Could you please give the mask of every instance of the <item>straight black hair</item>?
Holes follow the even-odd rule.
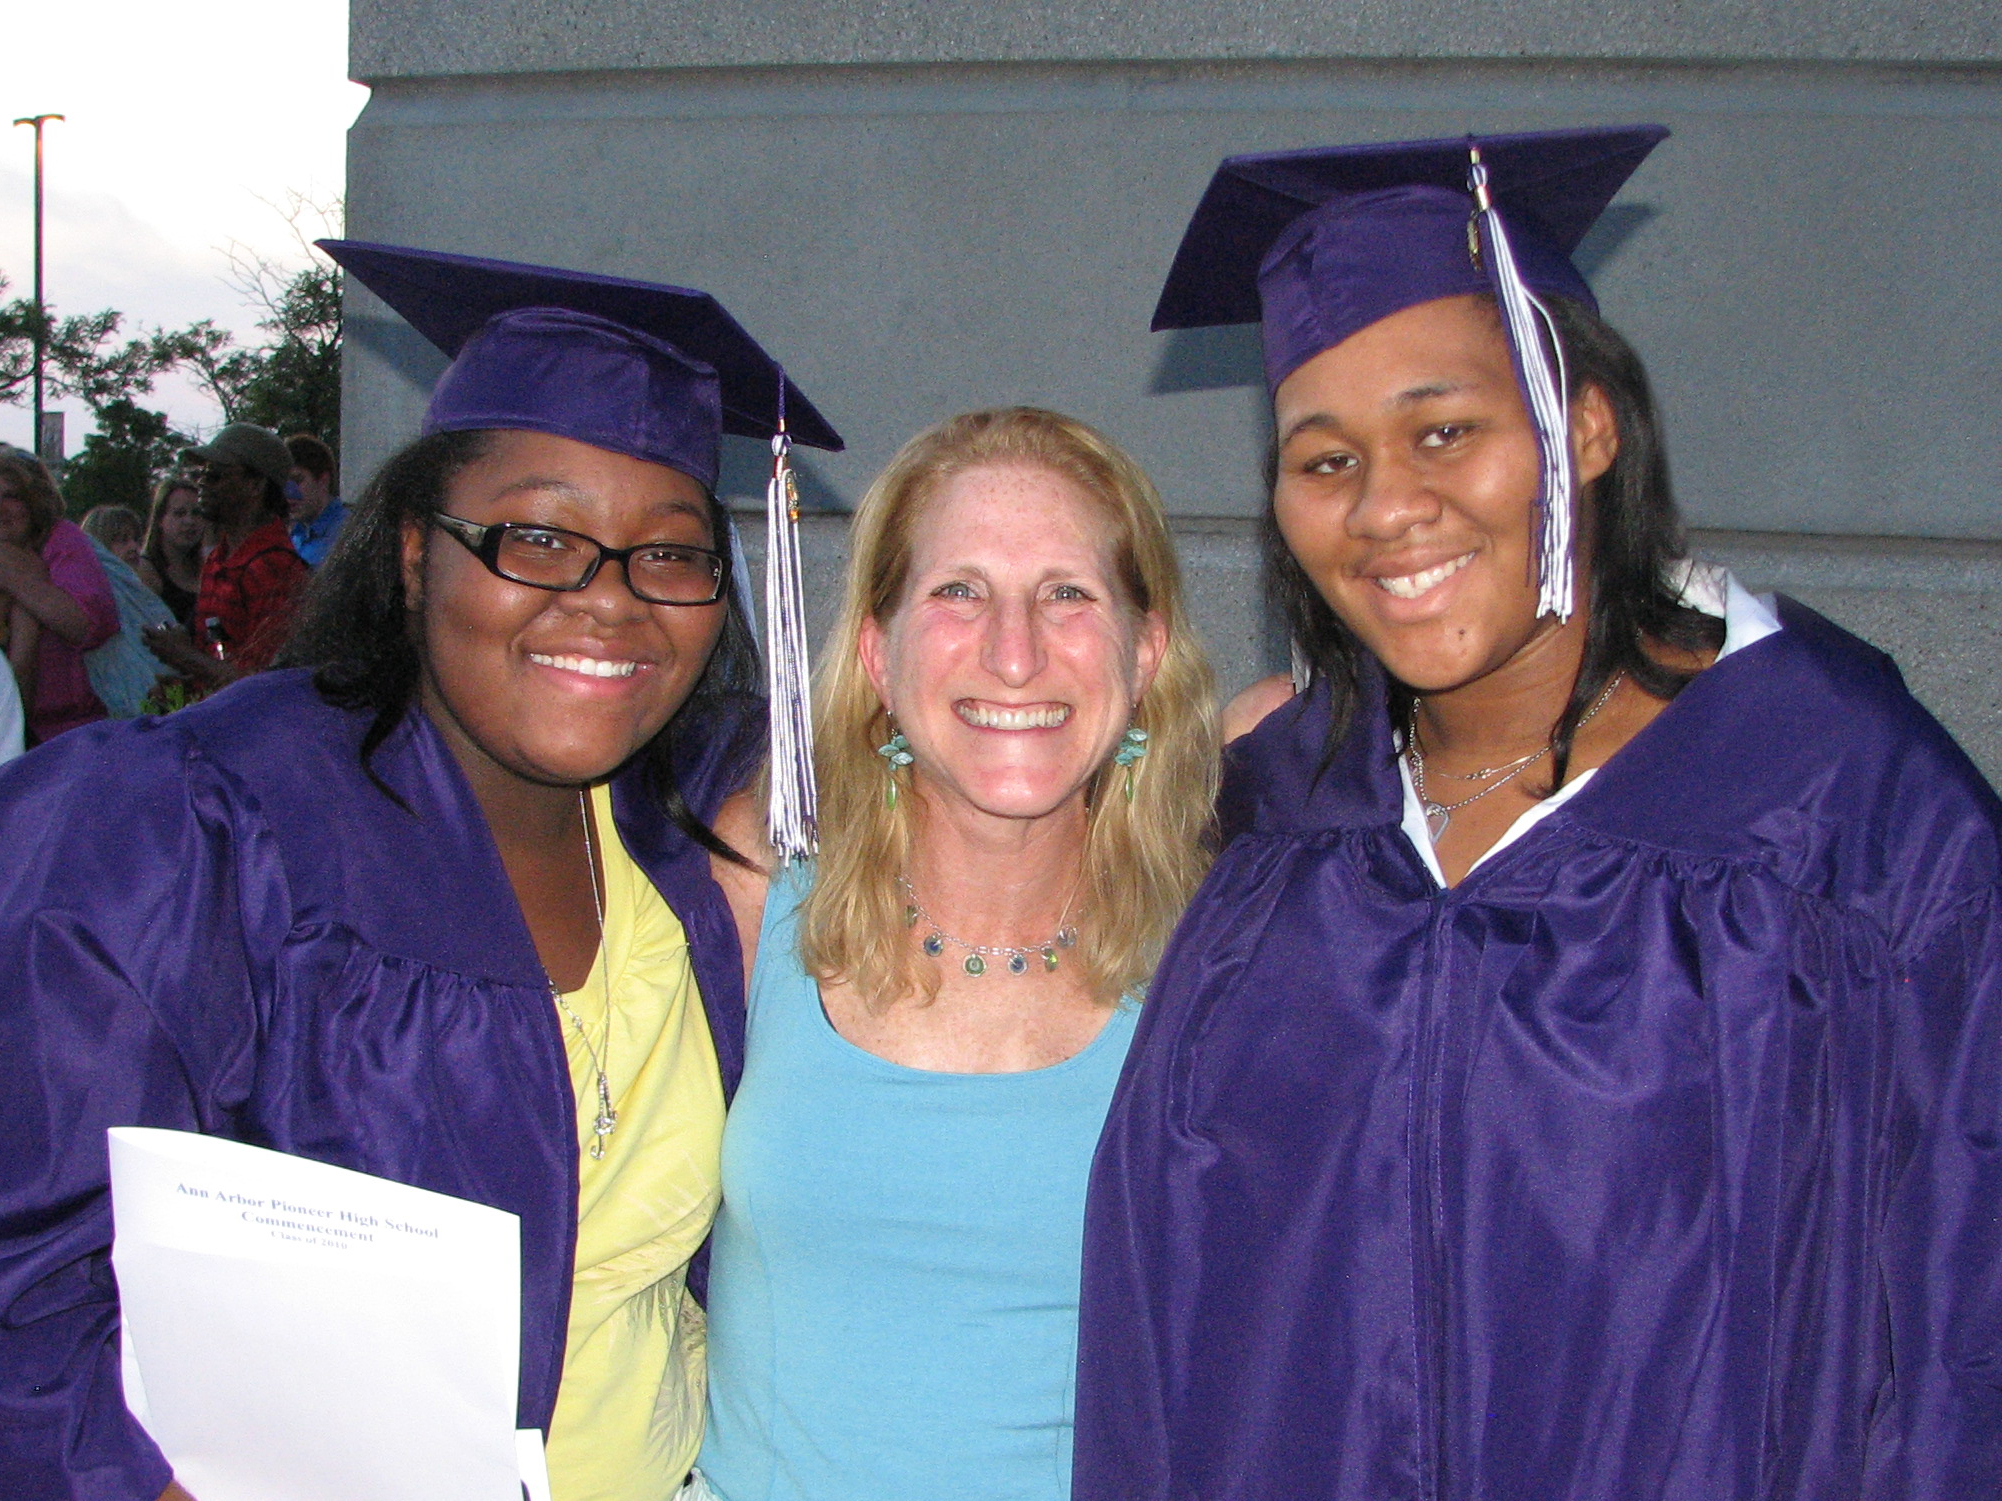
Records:
[[[1650,652],[1650,644],[1685,654],[1716,650],[1723,644],[1723,622],[1680,602],[1675,566],[1686,555],[1681,522],[1674,503],[1660,427],[1644,365],[1627,341],[1592,310],[1569,298],[1546,299],[1564,356],[1573,399],[1586,387],[1599,388],[1612,406],[1619,443],[1614,462],[1582,498],[1593,516],[1586,644],[1579,672],[1563,711],[1552,728],[1551,779],[1543,797],[1563,786],[1579,721],[1616,673],[1623,672],[1647,693],[1672,700],[1695,675],[1660,663]],[[1262,527],[1268,579],[1293,635],[1315,673],[1328,683],[1333,708],[1329,755],[1339,743],[1358,705],[1366,649],[1332,611],[1280,536],[1271,499],[1278,478],[1276,445],[1267,455],[1267,503]],[[1391,679],[1387,689],[1393,722],[1402,722],[1414,699],[1409,690]]]
[[[409,445],[388,459],[352,508],[329,555],[314,574],[278,666],[313,668],[315,688],[332,706],[374,714],[359,751],[371,781],[401,806],[402,800],[375,775],[370,758],[416,703],[423,666],[403,587],[402,538],[406,522],[429,528],[454,477],[491,450],[491,432],[434,433]],[[757,642],[725,572],[725,628],[689,699],[638,755],[648,772],[647,784],[664,814],[699,846],[739,864],[744,859],[693,813],[675,780],[676,727],[708,721],[722,700],[756,694],[762,679]],[[728,519],[712,494],[709,498],[712,537],[728,563]],[[724,715],[713,721],[724,725],[741,716]]]

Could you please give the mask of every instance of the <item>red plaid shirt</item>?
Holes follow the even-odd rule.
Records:
[[[229,661],[243,671],[252,673],[268,666],[288,633],[295,594],[308,576],[308,568],[291,546],[286,521],[274,518],[249,533],[233,551],[219,545],[204,562],[192,617],[197,643],[206,650],[212,648],[207,621],[218,619]]]

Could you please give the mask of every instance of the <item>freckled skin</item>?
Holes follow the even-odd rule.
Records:
[[[914,529],[912,570],[904,599],[889,622],[864,621],[861,643],[864,670],[910,742],[925,793],[983,818],[1036,819],[1072,803],[1081,816],[1085,782],[1109,759],[1161,657],[1166,631],[1157,617],[1139,615],[1125,598],[1114,571],[1111,528],[1093,500],[1068,479],[1037,465],[979,467],[954,476],[925,508]],[[1063,706],[1069,714],[1058,727],[1011,732],[966,724],[962,706]]]
[[[906,784],[917,816],[907,874],[937,923],[974,944],[1043,944],[1075,910],[1086,832],[1085,787],[1109,761],[1165,650],[1166,627],[1157,615],[1139,613],[1117,579],[1112,524],[1094,499],[1067,478],[1035,464],[996,464],[965,471],[939,487],[913,525],[910,576],[889,620],[863,622],[861,662],[882,702],[904,731],[915,759]],[[1043,1068],[1075,1055],[1104,1029],[1108,1013],[1075,964],[981,979],[967,973],[957,954],[938,965],[936,993],[929,996],[864,995],[846,978],[822,979],[821,999],[832,1026],[855,1046],[910,1068],[983,1073]],[[1030,709],[1049,724],[1033,728],[994,727],[998,713]]]

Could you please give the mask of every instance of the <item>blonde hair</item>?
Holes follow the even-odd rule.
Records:
[[[136,544],[140,542],[144,524],[137,512],[126,506],[115,504],[101,504],[88,511],[79,524],[85,533],[109,549],[115,549],[121,543],[130,542]]]
[[[820,658],[815,733],[822,855],[800,919],[801,954],[806,970],[825,980],[847,980],[873,1008],[910,995],[930,1000],[939,985],[938,967],[910,944],[896,877],[909,866],[916,798],[885,799],[885,763],[875,751],[892,733],[887,716],[861,665],[859,643],[865,617],[886,625],[903,602],[917,517],[949,478],[972,469],[1009,464],[1037,465],[1073,481],[1096,502],[1111,525],[1115,572],[1135,613],[1156,613],[1166,626],[1166,646],[1158,669],[1131,720],[1148,734],[1146,755],[1134,768],[1133,797],[1123,795],[1125,769],[1100,768],[1087,789],[1087,835],[1077,906],[1086,913],[1075,952],[1093,994],[1106,1004],[1143,987],[1207,866],[1219,756],[1212,672],[1186,613],[1178,566],[1157,492],[1137,463],[1092,428],[1054,412],[1016,406],[955,416],[910,440],[876,480],[853,517],[844,604]]]

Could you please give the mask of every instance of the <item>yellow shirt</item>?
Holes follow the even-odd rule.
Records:
[[[595,835],[604,868],[604,938],[589,979],[563,1000],[585,1025],[606,1066],[618,1120],[599,1161],[587,1153],[598,1108],[596,1066],[574,1020],[559,1012],[577,1102],[580,1173],[579,1223],[565,1362],[547,1447],[555,1501],[663,1501],[682,1482],[700,1447],[705,1397],[705,1328],[702,1311],[683,1286],[687,1262],[706,1236],[718,1207],[724,1106],[716,1058],[681,923],[616,837],[607,788],[593,792]],[[612,1016],[609,1051],[604,1045],[608,979]]]

